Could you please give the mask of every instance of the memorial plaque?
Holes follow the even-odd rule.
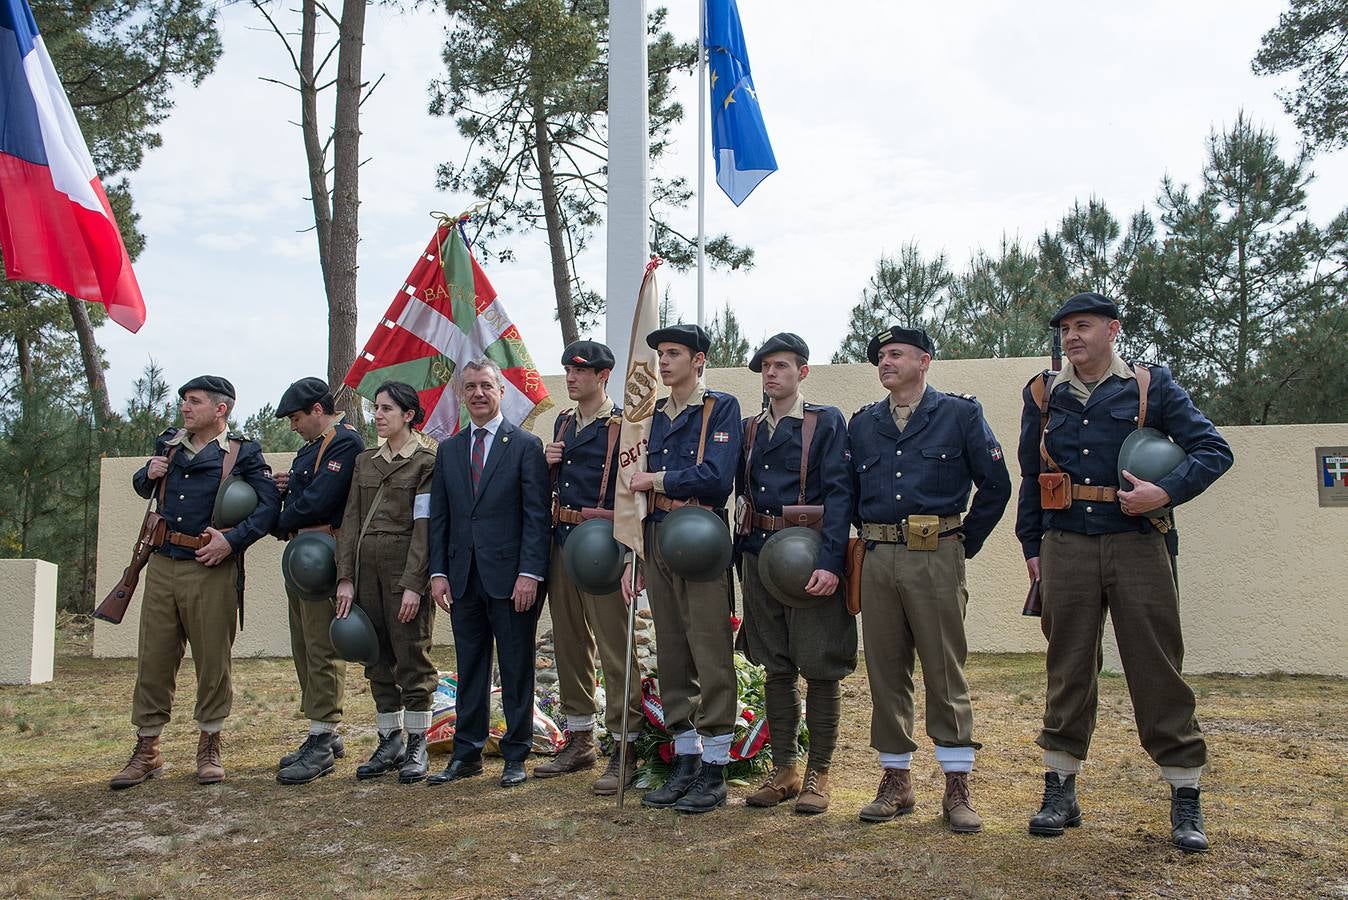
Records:
[[[1315,449],[1319,503],[1320,507],[1348,507],[1348,445],[1335,447],[1319,447]]]

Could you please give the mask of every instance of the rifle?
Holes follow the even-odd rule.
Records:
[[[1040,580],[1036,577],[1031,583],[1022,611],[1022,616],[1037,617],[1042,616],[1042,601],[1040,593]],[[1054,327],[1052,335],[1051,370],[1054,374],[1060,372],[1062,368],[1062,354],[1061,331]],[[1041,433],[1045,423],[1041,420]]]
[[[133,551],[131,563],[127,566],[119,581],[94,611],[94,617],[118,625],[123,619],[139,581],[141,572],[153,552],[164,543],[167,536],[167,523],[159,513],[151,508],[155,500],[153,495],[148,504]]]

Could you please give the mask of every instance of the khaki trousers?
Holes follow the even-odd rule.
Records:
[[[377,664],[364,668],[378,712],[385,713],[401,710],[430,711],[439,673],[430,658],[435,605],[428,596],[423,595],[416,617],[404,624],[397,619],[403,591],[398,583],[405,571],[411,536],[376,533],[366,535],[360,546],[360,566],[357,574],[356,601],[370,618],[380,642],[381,658]]]
[[[175,560],[156,552],[148,560],[140,620],[137,672],[132,709],[132,723],[137,727],[161,727],[169,722],[176,688],[176,677],[187,646],[191,647],[197,682],[197,698],[193,717],[199,724],[227,718],[232,707],[231,652],[237,628],[238,595],[236,589],[237,560],[232,556],[216,567],[207,567],[193,560]]]
[[[908,753],[917,749],[912,737],[914,721],[914,658],[921,660],[924,681],[927,734],[936,745],[950,747],[979,746],[972,737],[973,716],[964,668],[967,652],[964,617],[967,600],[963,543],[956,538],[944,538],[935,551],[911,551],[903,544],[878,542],[866,551],[861,578],[862,634],[873,705],[871,747],[882,753]]]
[[[1140,742],[1157,765],[1197,769],[1206,764],[1206,746],[1195,716],[1195,696],[1181,675],[1183,648],[1177,593],[1163,536],[1153,528],[1143,532],[1091,535],[1051,529],[1042,537],[1041,562],[1042,629],[1048,640],[1046,664],[1047,689],[1043,728],[1036,741],[1043,749],[1064,751],[1078,759],[1085,760],[1096,723],[1099,672],[1102,664],[1101,642],[1107,609],[1113,625],[1132,703]]]
[[[644,574],[655,625],[660,694],[668,732],[674,736],[694,728],[705,737],[732,734],[737,711],[737,691],[729,616],[727,572],[710,582],[690,582],[674,574],[661,555],[656,537],[657,523],[646,526],[645,545],[647,552]]]
[[[302,712],[311,721],[337,723],[342,720],[346,663],[337,656],[330,637],[330,625],[335,615],[332,600],[313,601],[303,599],[287,589],[292,655],[301,692]]]
[[[552,548],[547,591],[553,626],[554,645],[562,712],[569,717],[593,716],[596,710],[596,669],[601,663],[606,685],[605,725],[611,736],[621,733],[623,710],[622,691],[624,667],[627,663],[628,609],[620,591],[596,596],[580,590],[571,579],[562,560],[562,547],[554,540]],[[629,733],[639,729],[643,720],[641,704],[641,678],[634,653],[628,679]]]

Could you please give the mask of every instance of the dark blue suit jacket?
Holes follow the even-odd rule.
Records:
[[[550,482],[541,439],[504,420],[492,441],[475,499],[470,474],[471,424],[439,446],[431,489],[429,571],[447,576],[453,598],[466,595],[472,565],[476,562],[479,579],[491,598],[510,598],[519,573],[547,577],[550,548]]]

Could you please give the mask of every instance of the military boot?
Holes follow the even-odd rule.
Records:
[[[1066,828],[1080,826],[1082,819],[1076,792],[1076,775],[1072,774],[1062,779],[1057,772],[1050,771],[1045,773],[1045,786],[1040,811],[1029,820],[1029,834],[1044,836],[1061,836]]]
[[[221,760],[222,738],[220,732],[204,732],[200,732],[197,753],[197,783],[203,785],[218,784],[224,780],[224,771]]]
[[[1171,787],[1171,806],[1172,840],[1175,845],[1184,852],[1205,852],[1210,848],[1204,830],[1204,821],[1200,806],[1200,789],[1187,787],[1177,788]]]
[[[686,792],[674,805],[676,811],[687,814],[696,814],[708,812],[725,805],[727,797],[727,788],[723,765],[704,762],[697,777]]]
[[[946,788],[943,800],[943,817],[953,833],[976,833],[982,830],[981,817],[972,809],[968,784],[968,772],[946,772],[945,776],[946,780]]]
[[[616,747],[610,758],[604,774],[594,782],[591,789],[594,794],[601,796],[611,796],[619,793],[619,771],[623,755],[626,756],[625,772],[626,786],[630,787],[635,779],[638,760],[634,741],[623,742],[621,751]]]
[[[753,793],[744,800],[748,806],[764,808],[774,806],[795,797],[801,792],[802,778],[795,764],[774,768],[769,778]]]
[[[860,820],[866,822],[884,822],[912,812],[915,806],[915,795],[909,769],[886,768],[883,773],[875,799],[858,813]]]
[[[676,756],[668,777],[662,786],[646,793],[641,800],[643,806],[658,808],[669,808],[674,806],[690,788],[700,772],[702,765],[700,754],[681,754]]]
[[[310,733],[302,743],[295,749],[281,757],[278,764],[278,770],[283,769],[293,764],[301,757],[317,735]],[[335,731],[332,735],[331,750],[335,759],[342,759],[345,755],[343,739]]]
[[[136,746],[126,766],[110,780],[109,787],[113,790],[120,790],[141,784],[146,780],[161,774],[165,762],[160,752],[160,737],[156,736],[138,736]]]
[[[359,781],[378,777],[401,767],[405,760],[404,732],[400,729],[395,731],[379,733],[379,743],[369,759],[357,768],[356,776]]]
[[[284,785],[296,785],[307,784],[334,771],[335,751],[333,745],[337,736],[333,733],[325,734],[311,734],[302,747],[302,751],[294,761],[280,770],[277,775],[277,781]]]
[[[534,777],[547,778],[592,768],[597,760],[597,751],[592,730],[572,732],[568,743],[553,759],[536,767],[533,771]]]
[[[403,784],[411,784],[426,780],[428,764],[428,755],[425,734],[421,732],[412,732],[407,735],[404,760],[399,773],[399,781]]]
[[[828,808],[830,801],[830,796],[828,791],[829,779],[829,772],[808,768],[803,785],[794,807],[794,812],[798,814],[813,815],[825,812]]]

